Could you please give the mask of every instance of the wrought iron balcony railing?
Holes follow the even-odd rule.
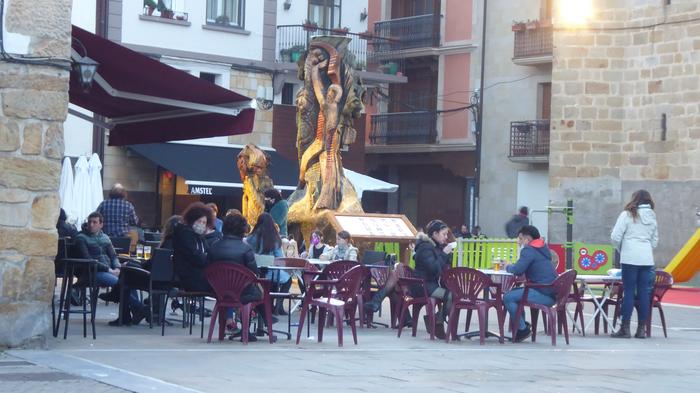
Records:
[[[510,158],[521,158],[548,157],[550,149],[550,120],[532,120],[530,121],[519,121],[511,122],[510,145]]]
[[[533,29],[524,28],[521,30],[515,31],[514,50],[514,59],[519,59],[537,57],[551,56],[553,49],[553,30],[551,26],[539,26]]]
[[[376,22],[374,26],[374,34],[381,39],[373,41],[375,54],[379,54],[409,49],[438,47],[440,42],[440,22],[439,15],[433,14],[421,15]]]
[[[351,33],[341,29],[327,29],[318,27],[311,25],[281,25],[277,27],[277,47],[276,60],[279,62],[296,62],[308,48],[308,44],[312,37],[318,35],[345,35],[352,39],[349,44],[348,50],[354,55],[354,68],[360,70],[366,70],[368,57],[368,40],[373,36],[363,34]]]
[[[437,116],[435,112],[429,111],[417,111],[415,112],[409,112],[391,113],[372,115],[371,124],[370,143],[377,145],[416,144],[431,144],[435,143],[437,134],[436,125]]]

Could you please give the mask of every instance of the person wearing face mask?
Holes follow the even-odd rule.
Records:
[[[317,229],[313,231],[311,235],[310,246],[308,251],[304,251],[301,255],[302,258],[316,259],[320,259],[321,255],[328,252],[332,248],[323,242],[323,235],[321,231]]]
[[[272,217],[279,228],[279,235],[284,238],[288,235],[287,226],[287,219],[289,206],[287,201],[283,199],[281,193],[277,189],[271,188],[264,191],[265,209]]]
[[[507,272],[516,275],[524,274],[528,282],[539,284],[550,284],[558,277],[551,260],[551,253],[543,240],[537,228],[529,224],[519,229],[517,236],[518,243],[521,247],[520,256],[517,262],[513,264],[506,264],[504,268]],[[555,292],[550,288],[544,288],[538,289],[530,288],[528,294],[527,302],[551,306],[555,302],[554,298]],[[503,300],[505,307],[510,315],[510,319],[514,322],[517,309],[524,292],[524,288],[515,288],[504,295]],[[531,335],[531,325],[524,321],[524,314],[520,319],[515,341],[520,343]]]
[[[176,224],[173,237],[173,260],[175,271],[183,288],[188,291],[211,291],[211,287],[204,274],[204,268],[208,265],[207,254],[208,247],[204,237],[207,231],[208,226],[213,226],[213,222],[208,222],[211,218],[211,210],[199,201],[189,205],[183,213],[182,223]]]
[[[440,220],[433,220],[427,224],[425,233],[418,232],[415,248],[415,273],[416,277],[424,279],[427,291],[431,297],[443,300],[443,306],[436,315],[436,325],[435,336],[439,339],[445,339],[444,323],[450,309],[452,301],[452,294],[445,288],[441,287],[438,281],[443,270],[450,267],[452,259],[451,254],[455,246],[454,242],[448,245],[449,230],[448,226]],[[423,296],[422,286],[414,285],[411,289],[414,296]],[[427,328],[430,329],[427,314],[424,318]]]
[[[336,247],[327,247],[327,250],[318,259],[335,261],[336,260],[345,260],[358,261],[358,249],[352,245],[350,232],[345,231],[341,231],[337,233],[336,240]]]

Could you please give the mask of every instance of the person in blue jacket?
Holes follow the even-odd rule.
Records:
[[[519,229],[517,238],[518,244],[522,247],[518,261],[514,264],[507,264],[504,270],[515,275],[524,275],[528,281],[537,284],[550,284],[558,277],[551,260],[551,253],[544,241],[540,238],[540,234],[537,228],[529,224]],[[527,301],[550,306],[555,302],[553,290],[549,288],[535,289],[530,287]],[[517,309],[524,292],[524,288],[515,288],[504,295],[503,301],[511,319],[514,320]],[[524,320],[524,315],[522,315],[519,322],[518,330],[516,334],[516,342],[520,342],[528,338],[532,334],[531,325]]]

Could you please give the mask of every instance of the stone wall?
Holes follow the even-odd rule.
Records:
[[[56,222],[59,209],[58,188],[63,151],[63,122],[67,116],[69,72],[54,67],[0,62],[0,346],[20,346],[36,339],[42,341],[51,329],[50,303],[54,284],[54,258],[57,246]],[[29,51],[30,55],[69,57],[71,0],[5,0],[8,4],[5,22],[8,31],[30,37]]]
[[[257,110],[255,116],[255,122],[252,134],[233,136],[229,136],[229,143],[244,145],[248,143],[253,143],[259,146],[272,146],[273,118],[273,114],[272,110],[267,111]],[[253,99],[257,96],[257,86],[272,87],[272,78],[271,74],[265,73],[232,69],[230,79],[230,89],[238,93]],[[291,128],[296,128],[293,123]]]
[[[665,266],[695,230],[695,212],[700,202],[700,22],[684,22],[700,17],[700,4],[695,0],[674,0],[670,6],[656,0],[598,0],[594,2],[595,12],[587,28],[567,30],[555,21],[550,169],[550,197],[555,205],[563,205],[567,198],[573,198],[575,207],[574,239],[608,243],[610,231],[619,212],[635,190],[642,188],[649,190],[657,203],[656,209],[659,222],[660,242],[656,254],[657,265]],[[553,216],[550,220],[550,239],[561,242],[565,233],[563,218]],[[664,114],[666,118],[666,131],[662,126]]]

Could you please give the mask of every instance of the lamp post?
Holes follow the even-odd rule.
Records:
[[[94,79],[99,63],[87,56],[87,50],[81,41],[74,37],[71,41],[82,50],[82,55],[76,50],[74,55],[72,65],[73,71],[77,74],[80,84],[84,91],[88,91],[90,88]]]

